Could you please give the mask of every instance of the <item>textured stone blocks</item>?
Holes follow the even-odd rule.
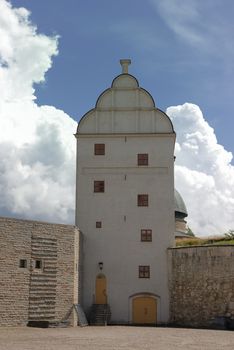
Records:
[[[41,222],[8,218],[0,218],[0,245],[1,249],[0,260],[0,274],[1,278],[0,283],[0,325],[5,326],[12,326],[25,325],[30,321],[42,321],[59,322],[65,319],[74,304],[78,304],[79,232],[75,226],[69,225],[54,224]],[[69,320],[71,325],[77,324],[77,319],[76,314],[72,312]],[[26,261],[26,266],[24,267],[20,260]]]

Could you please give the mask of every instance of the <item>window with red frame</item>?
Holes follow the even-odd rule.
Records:
[[[150,278],[150,266],[139,266],[139,278]]]
[[[144,242],[152,242],[152,230],[150,229],[142,229],[141,232],[141,241]]]
[[[104,181],[94,181],[94,192],[96,193],[100,192],[104,192],[105,188],[105,184]]]
[[[138,166],[147,166],[148,164],[148,154],[138,154]]]
[[[94,144],[94,155],[105,155],[105,144]]]
[[[138,205],[139,206],[148,206],[148,196],[149,198],[148,194],[138,194],[138,199],[137,197]]]

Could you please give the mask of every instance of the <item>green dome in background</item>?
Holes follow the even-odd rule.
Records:
[[[175,217],[182,218],[187,217],[188,215],[187,209],[186,207],[183,199],[179,193],[175,188],[174,190],[174,203],[175,213]]]

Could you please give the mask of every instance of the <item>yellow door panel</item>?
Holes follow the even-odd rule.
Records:
[[[132,306],[133,316],[133,323],[138,324],[156,324],[157,320],[157,304],[155,299],[151,297],[138,297],[134,299],[133,300]]]
[[[106,286],[106,277],[103,275],[98,275],[96,278],[96,291],[95,296],[96,300],[96,304],[107,304]]]

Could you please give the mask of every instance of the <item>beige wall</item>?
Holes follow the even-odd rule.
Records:
[[[0,289],[0,325],[26,325],[29,320],[47,320],[51,322],[57,322],[63,320],[71,308],[73,304],[78,302],[78,270],[79,234],[77,229],[73,226],[47,223],[9,218],[0,218],[0,245],[1,249],[0,260],[0,274],[1,278]],[[19,259],[27,259],[27,268],[19,268]],[[75,312],[72,312],[70,319],[70,324],[77,324]],[[35,269],[35,260],[40,260],[42,263],[42,269]]]
[[[199,247],[177,248],[168,250],[169,262],[169,266],[171,266],[170,281],[170,298],[171,322],[178,325],[200,327],[211,327],[217,325],[220,321],[220,317],[229,316],[234,317],[234,246],[211,246],[207,247],[203,246]]]

